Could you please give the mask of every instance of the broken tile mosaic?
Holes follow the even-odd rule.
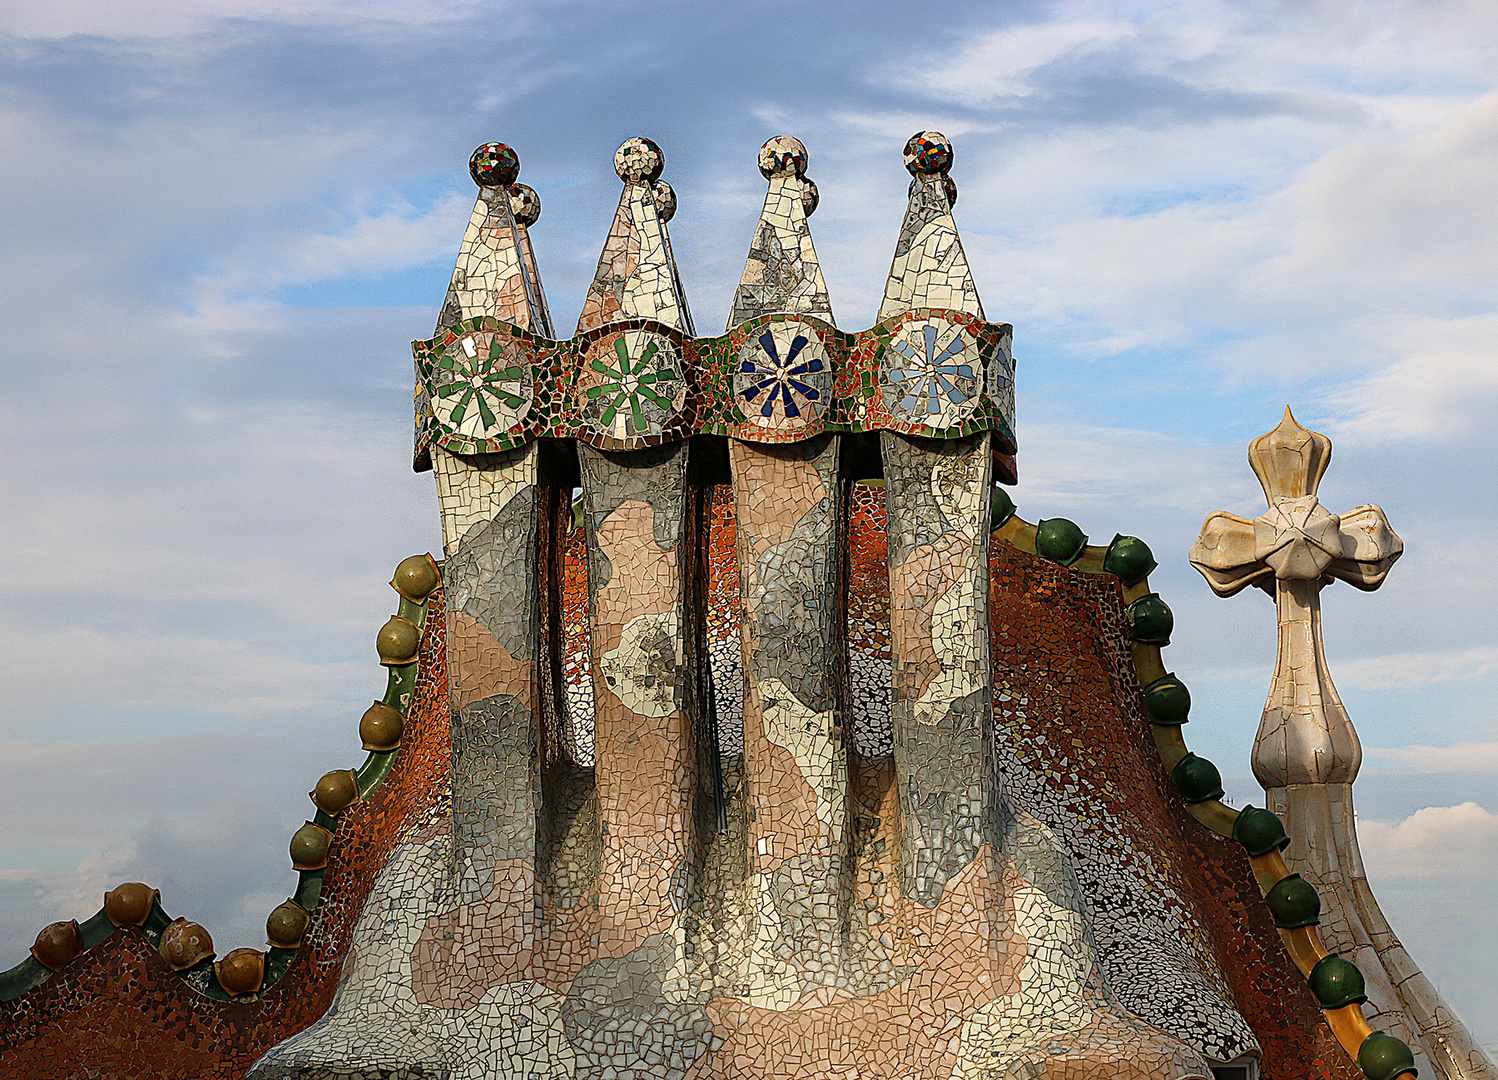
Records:
[[[505,144],[480,146],[469,167],[480,190],[431,339],[416,343],[416,465],[434,472],[444,543],[440,589],[400,610],[420,635],[420,658],[391,658],[389,705],[407,710],[398,746],[356,777],[355,803],[310,824],[331,846],[305,871],[290,909],[304,937],[268,954],[276,982],[218,1001],[207,960],[178,977],[157,951],[165,913],[115,931],[0,1005],[0,1055],[35,1074],[304,1079],[869,1080],[1205,1080],[1228,1064],[1281,1080],[1350,1080],[1357,1075],[1284,946],[1254,879],[1271,864],[1197,823],[1217,810],[1183,802],[1166,769],[1174,745],[1153,721],[1140,684],[1165,676],[1126,613],[1148,583],[1121,580],[1083,540],[1066,567],[1037,553],[1034,527],[995,509],[995,482],[1014,480],[1012,327],[987,322],[956,230],[951,140],[921,131],[904,147],[910,194],[875,326],[852,334],[837,328],[808,222],[818,200],[805,145],[786,135],[767,141],[756,159],[768,191],[722,335],[697,335],[666,230],[678,205],[659,145],[631,138],[613,159],[623,189],[572,339],[557,340],[530,239],[541,205]]]

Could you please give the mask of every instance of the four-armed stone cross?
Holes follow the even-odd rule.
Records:
[[[1367,981],[1369,1022],[1402,1038],[1413,1050],[1422,1073],[1454,1080],[1496,1080],[1491,1065],[1392,932],[1366,882],[1356,831],[1351,787],[1361,764],[1361,746],[1328,672],[1321,635],[1320,589],[1337,578],[1368,591],[1379,587],[1404,546],[1377,505],[1363,505],[1339,517],[1320,505],[1315,492],[1330,460],[1331,440],[1300,425],[1287,408],[1280,426],[1250,443],[1249,457],[1270,507],[1253,521],[1220,510],[1208,516],[1189,558],[1217,594],[1229,597],[1252,583],[1276,595],[1279,623],[1278,662],[1252,753],[1253,772],[1266,791],[1266,805],[1283,819],[1293,843],[1285,855],[1292,868],[1314,884],[1322,898],[1321,938],[1328,949],[1355,962]]]
[[[1315,493],[1330,460],[1331,440],[1299,425],[1288,408],[1279,426],[1250,444],[1249,461],[1263,488],[1270,508],[1252,521],[1220,510],[1207,517],[1189,558],[1219,596],[1230,596],[1253,583],[1276,595],[1279,621],[1279,651],[1274,679],[1252,753],[1254,775],[1267,790],[1303,784],[1352,783],[1361,763],[1360,743],[1330,677],[1322,648],[1319,593],[1335,577],[1368,591],[1378,588],[1404,547],[1377,505],[1363,505],[1340,517],[1321,506]]]

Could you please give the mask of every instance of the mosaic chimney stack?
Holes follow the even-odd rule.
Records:
[[[292,838],[296,895],[271,913],[268,953],[236,948],[213,967],[206,929],[168,917],[147,885],[121,885],[95,919],[46,927],[27,961],[0,976],[0,1044],[36,1076],[135,1075],[320,1080],[803,1080],[1400,1080],[1417,1066],[1407,1043],[1368,1024],[1360,970],[1320,944],[1318,892],[1284,862],[1291,840],[1274,812],[1226,806],[1217,768],[1185,748],[1190,692],[1162,663],[1174,618],[1147,581],[1155,560],[1136,537],[1095,547],[1072,521],[1023,521],[1003,485],[1015,483],[1013,327],[987,320],[956,224],[951,140],[925,130],[904,146],[908,202],[874,326],[839,328],[809,226],[820,197],[801,141],[776,135],[757,154],[767,190],[723,334],[698,336],[667,231],[678,204],[659,145],[633,137],[613,156],[621,194],[573,335],[557,338],[530,237],[541,207],[511,147],[485,143],[469,163],[479,192],[432,339],[415,342],[415,468],[434,473],[445,557],[413,556],[396,573],[401,608],[379,635],[390,688],[360,722],[369,763],[326,775],[312,794],[319,814]],[[1315,878],[1341,911],[1363,880],[1344,867]],[[1447,1070],[1428,1039],[1419,1051],[1448,1080],[1491,1075]],[[1376,999],[1395,978],[1360,954]],[[1327,538],[1292,513],[1285,528]]]
[[[800,141],[777,136],[759,154],[768,190],[724,339],[696,339],[665,226],[676,206],[659,146],[632,138],[614,156],[624,188],[572,341],[554,345],[527,233],[534,195],[515,186],[519,160],[503,145],[480,148],[473,167],[482,192],[435,339],[418,347],[420,425],[443,507],[452,747],[451,852],[409,960],[425,1064],[439,1046],[479,1046],[484,1075],[801,1075],[836,1032],[850,1068],[879,1069],[910,1055],[878,1017],[936,1006],[962,1028],[917,1039],[923,1072],[1088,1061],[1096,1075],[1206,1076],[1207,1062],[1186,1043],[1115,1008],[1100,983],[1083,901],[1058,842],[1037,819],[1012,814],[999,796],[988,700],[987,546],[995,454],[1013,453],[1010,328],[986,323],[952,217],[951,143],[923,132],[906,149],[913,185],[877,327],[852,341],[837,331],[807,221],[818,200]],[[885,767],[851,771],[844,603],[849,438],[886,478],[894,757]],[[705,573],[711,474],[728,451],[740,578],[743,756],[727,789],[699,579]],[[547,552],[564,499],[543,458],[575,453],[587,562],[591,716],[551,693]],[[350,978],[328,1019],[261,1061],[259,1075],[335,1075],[365,1067],[336,1018],[352,1014],[361,983]],[[548,781],[547,725],[592,726],[593,769],[570,787]],[[851,828],[855,801],[878,804],[881,826],[859,840]],[[558,820],[556,801],[591,810],[588,827]],[[1041,1037],[1029,1019],[1049,1002],[1053,1023]],[[744,846],[723,858],[725,831]],[[596,828],[592,845],[565,834]],[[1016,889],[1041,905],[1015,908]],[[784,1046],[787,1014],[800,1034]]]
[[[596,787],[601,849],[594,896],[596,956],[636,966],[630,974],[664,985],[678,965],[686,941],[683,921],[694,852],[695,742],[693,724],[697,696],[687,677],[693,643],[686,582],[697,569],[695,539],[701,529],[700,502],[688,489],[689,441],[663,438],[664,426],[682,411],[688,392],[681,348],[652,328],[658,325],[691,336],[690,317],[665,225],[675,209],[675,193],[660,179],[665,156],[651,140],[636,137],[620,146],[613,163],[625,186],[576,330],[588,342],[577,366],[575,402],[604,447],[577,441],[587,555]],[[635,1019],[616,1003],[600,1004],[600,1042]],[[681,1032],[658,1031],[658,1040],[699,1040],[702,1026],[694,1015]]]
[[[435,827],[401,845],[386,866],[355,933],[352,956],[333,1006],[319,1022],[266,1055],[251,1073],[256,1076],[366,1076],[379,1062],[392,1061],[418,1075],[441,1074],[454,1055],[493,1053],[484,995],[496,983],[531,978],[538,948],[537,813],[540,797],[540,732],[543,666],[540,599],[542,522],[556,513],[557,500],[541,481],[541,444],[530,442],[493,453],[457,455],[432,442],[436,429],[471,435],[524,418],[533,401],[535,378],[508,334],[512,327],[550,336],[552,326],[528,233],[540,216],[540,196],[517,180],[521,162],[510,146],[489,142],[472,153],[469,172],[480,190],[435,330],[443,348],[433,377],[417,379],[416,463],[434,474],[443,529],[450,729],[450,810]]]
[[[841,669],[843,569],[838,554],[847,485],[841,474],[842,435],[826,432],[789,444],[730,439],[742,620],[743,766],[747,795],[748,900],[735,936],[743,943],[744,999],[756,1005],[781,1008],[820,987],[834,988],[843,977],[843,926],[847,924],[852,847],[845,696]],[[808,428],[824,416],[833,393],[833,369],[822,337],[834,320],[808,224],[817,189],[806,176],[807,152],[799,140],[781,135],[763,145],[758,162],[769,188],[728,322],[732,326],[769,316],[738,348],[733,387],[751,424],[776,435]]]

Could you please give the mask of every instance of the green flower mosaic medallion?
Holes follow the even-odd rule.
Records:
[[[616,440],[661,434],[684,406],[687,391],[677,346],[669,339],[646,330],[629,330],[603,337],[590,347],[578,386],[582,421]]]
[[[475,439],[497,438],[520,422],[529,410],[532,396],[532,371],[523,350],[510,338],[491,331],[471,331],[442,346],[434,352],[431,381],[432,410],[440,423],[457,434]]]

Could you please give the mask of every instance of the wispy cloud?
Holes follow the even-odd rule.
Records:
[[[1365,747],[1365,757],[1395,762],[1415,771],[1435,773],[1474,772],[1498,772],[1498,741],[1459,743],[1450,746],[1410,745],[1399,747]]]
[[[451,257],[451,235],[463,232],[474,201],[466,193],[445,195],[427,208],[418,208],[404,201],[370,210],[353,211],[334,231],[290,235],[273,251],[245,254],[241,261],[197,280],[196,288],[203,300],[231,300],[247,295],[261,300],[287,285],[301,285],[349,276],[369,278]]]
[[[1413,317],[1386,322],[1377,349],[1394,353],[1397,358],[1366,378],[1358,379],[1329,393],[1324,400],[1335,416],[1334,432],[1367,446],[1387,439],[1455,442],[1477,430],[1487,430],[1498,398],[1498,313],[1445,318]]]
[[[1474,800],[1450,806],[1429,806],[1397,820],[1383,821],[1359,819],[1357,825],[1367,876],[1384,912],[1404,944],[1448,1002],[1466,1020],[1478,1042],[1490,1042],[1498,996],[1486,974],[1498,960],[1498,940],[1492,932],[1491,888],[1498,875],[1498,817]]]
[[[42,925],[60,918],[85,918],[99,909],[104,891],[124,881],[143,881],[161,890],[166,910],[202,922],[214,936],[220,955],[237,946],[263,947],[265,914],[288,895],[296,880],[287,852],[290,835],[314,809],[304,793],[323,770],[351,766],[358,757],[357,710],[298,724],[260,723],[186,735],[7,745],[0,809],[8,828],[0,843],[0,965],[17,963]]]
[[[913,85],[970,105],[985,105],[1001,98],[1030,96],[1036,89],[1032,76],[1040,69],[1065,57],[1083,58],[1136,35],[1138,28],[1123,20],[1086,20],[1023,24],[987,33],[960,51],[949,63],[933,67],[922,67],[904,76]]]
[[[1427,652],[1377,656],[1341,662],[1336,667],[1337,681],[1345,687],[1372,690],[1395,688],[1409,689],[1454,681],[1486,678],[1498,669],[1498,647],[1484,646],[1436,653]]]
[[[267,21],[281,23],[335,23],[357,18],[396,25],[444,22],[472,13],[476,8],[488,7],[497,18],[508,5],[466,0],[289,0],[133,0],[128,4],[111,3],[104,0],[79,0],[65,5],[32,5],[7,8],[0,18],[0,30],[29,38],[58,38],[74,35],[138,38],[176,37],[201,31],[225,20]]]

